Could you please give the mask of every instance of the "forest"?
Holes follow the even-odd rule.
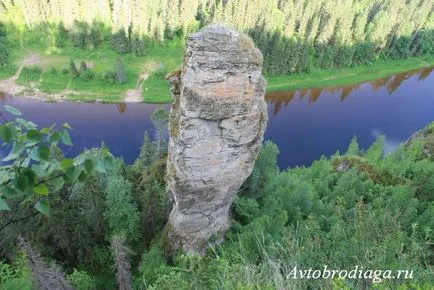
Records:
[[[383,155],[384,137],[380,137],[368,150],[361,150],[355,137],[345,152],[321,158],[310,166],[280,170],[277,165],[278,147],[268,140],[262,148],[251,175],[240,190],[232,208],[231,228],[224,243],[210,249],[204,257],[180,253],[170,258],[165,255],[164,227],[168,213],[168,200],[165,185],[168,111],[160,109],[153,112],[154,135],[145,134],[140,154],[134,164],[127,164],[109,153],[106,146],[86,151],[72,159],[64,157],[60,143],[71,147],[68,124],[39,129],[34,123],[25,120],[17,109],[7,105],[2,112],[1,141],[12,145],[7,164],[1,166],[1,244],[0,289],[39,289],[175,289],[344,289],[430,289],[434,282],[432,274],[433,256],[432,246],[434,213],[433,201],[434,147],[434,124],[429,125],[390,155]],[[331,269],[349,269],[355,265],[366,269],[411,270],[411,278],[392,279],[370,272],[365,279],[286,279],[294,267],[320,269],[326,265]]]
[[[277,86],[281,89],[299,74],[308,74],[302,77],[307,80],[310,73],[320,82],[330,74],[338,74],[336,82],[351,76],[346,82],[357,83],[368,78],[375,79],[383,69],[390,74],[432,65],[434,50],[434,5],[431,0],[411,1],[400,0],[310,1],[285,0],[265,2],[257,0],[211,1],[204,0],[160,1],[137,1],[105,0],[90,2],[81,0],[67,1],[15,1],[1,0],[0,5],[0,21],[5,24],[1,31],[2,42],[0,46],[0,76],[4,78],[17,74],[17,82],[29,89],[31,83],[38,82],[38,90],[46,94],[55,93],[68,96],[70,100],[94,101],[100,99],[107,102],[123,101],[121,95],[130,95],[147,102],[170,102],[163,76],[180,66],[184,39],[189,34],[210,23],[224,23],[249,34],[264,55],[264,70],[271,87]],[[367,66],[371,70],[362,74],[356,70],[361,66]],[[301,88],[309,86],[302,82],[296,88]],[[276,74],[286,76],[283,82]],[[71,89],[82,93],[70,94]],[[25,69],[20,70],[22,62]]]
[[[40,127],[13,106],[5,105],[0,108],[0,147],[8,152],[0,162],[0,289],[233,289],[242,290],[265,289],[432,289],[434,258],[434,123],[428,124],[390,154],[385,154],[385,136],[381,136],[367,149],[361,148],[355,136],[346,150],[320,158],[308,166],[278,168],[279,147],[267,139],[261,148],[252,173],[240,188],[230,210],[230,227],[223,243],[209,248],[204,255],[180,252],[169,255],[165,250],[168,242],[166,225],[173,202],[167,191],[168,128],[169,112],[159,106],[151,115],[152,130],[144,134],[139,156],[131,165],[112,153],[106,144],[84,150],[77,156],[67,155],[75,142],[70,133],[74,129],[68,122]],[[22,94],[53,95],[56,100],[114,102],[133,99],[153,103],[173,102],[165,76],[181,66],[185,39],[190,34],[211,23],[224,23],[249,35],[264,55],[263,69],[271,90],[307,88],[313,103],[320,97],[322,90],[312,89],[314,84],[356,83],[434,64],[434,4],[432,0],[275,0],[271,1],[255,0],[68,0],[0,0],[0,89],[23,86]],[[352,269],[356,266],[369,270],[366,277],[322,279],[292,279],[293,269]],[[276,93],[280,98],[273,99],[275,114],[293,99],[293,94]],[[397,83],[382,82],[390,90],[395,90],[410,73],[403,72]],[[393,279],[391,274],[402,270],[408,275]],[[420,74],[426,79],[431,68]]]

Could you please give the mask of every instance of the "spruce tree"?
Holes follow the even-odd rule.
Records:
[[[74,61],[71,57],[69,66],[70,70],[70,74],[73,79],[78,78],[80,76],[80,72],[77,69]]]

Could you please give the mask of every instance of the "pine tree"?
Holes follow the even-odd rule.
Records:
[[[77,78],[80,76],[80,72],[77,69],[75,63],[73,59],[70,59],[69,70],[70,70],[70,74],[73,79]]]

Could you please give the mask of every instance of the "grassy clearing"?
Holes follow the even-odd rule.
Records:
[[[379,61],[369,66],[359,66],[341,70],[328,70],[314,69],[311,73],[285,76],[266,76],[268,83],[267,91],[275,91],[294,90],[310,88],[315,88],[339,86],[361,83],[389,76],[398,73],[434,65],[434,56],[428,57],[413,57],[405,60],[387,61]]]
[[[12,65],[0,70],[0,79],[5,79],[13,76],[23,60],[27,55],[36,54],[39,60],[37,64],[25,66],[16,82],[22,85],[28,85],[32,82],[37,82],[41,91],[49,93],[56,93],[65,92],[67,98],[72,101],[83,101],[90,102],[98,100],[105,102],[120,102],[127,91],[136,88],[137,84],[141,84],[140,78],[146,75],[143,85],[143,101],[151,103],[168,103],[172,101],[169,91],[169,85],[164,79],[165,75],[179,66],[182,61],[183,40],[174,40],[166,44],[154,44],[149,47],[145,56],[139,57],[132,54],[120,55],[113,51],[109,42],[104,42],[96,50],[85,50],[76,48],[69,42],[65,48],[52,50],[44,50],[37,46],[33,46],[17,49],[18,52],[11,55]],[[72,79],[69,73],[61,71],[69,68],[69,62],[72,57],[78,69],[81,61],[85,61],[94,73],[93,79],[87,81],[80,79]],[[117,58],[121,59],[124,64],[128,80],[125,84],[108,84],[103,78],[104,73],[114,70]],[[38,67],[42,71],[36,71]]]
[[[183,39],[178,39],[162,44],[153,44],[148,48],[145,56],[138,57],[133,54],[119,55],[111,47],[110,42],[105,41],[95,50],[78,49],[69,42],[65,48],[52,50],[45,50],[37,46],[32,46],[15,50],[11,56],[13,63],[9,66],[0,70],[0,79],[5,79],[15,74],[17,68],[26,55],[37,54],[39,58],[38,66],[43,70],[39,73],[35,70],[35,64],[24,68],[17,82],[26,86],[32,82],[37,82],[41,91],[49,93],[57,93],[64,92],[68,100],[90,102],[98,100],[104,102],[121,102],[127,91],[135,88],[142,83],[141,78],[146,76],[142,86],[143,92],[143,101],[147,103],[169,103],[173,101],[169,91],[169,85],[163,77],[169,72],[179,67],[182,63]],[[313,69],[309,74],[267,76],[268,85],[267,91],[278,91],[337,86],[360,83],[419,68],[434,65],[434,56],[429,57],[415,57],[404,60],[390,61],[379,61],[369,66],[359,66],[341,70],[329,70]],[[94,73],[93,79],[88,81],[77,79],[72,79],[69,74],[61,71],[69,68],[69,62],[72,57],[78,68],[81,61],[85,61]],[[109,84],[103,80],[104,73],[114,69],[117,58],[121,58],[125,66],[128,81],[124,84]]]

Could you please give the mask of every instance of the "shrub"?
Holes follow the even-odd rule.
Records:
[[[104,73],[103,77],[104,81],[110,84],[112,84],[116,83],[116,73],[112,71],[107,71],[109,72]]]
[[[42,72],[42,68],[38,66],[35,66],[31,67],[25,67],[23,68],[19,77],[20,80],[25,81],[35,81],[39,80],[40,76]]]
[[[67,68],[63,68],[61,72],[64,76],[65,75],[69,73],[69,70]]]
[[[89,69],[86,70],[80,74],[80,79],[85,80],[83,81],[88,81],[92,79],[93,79],[94,75],[94,73]]]

